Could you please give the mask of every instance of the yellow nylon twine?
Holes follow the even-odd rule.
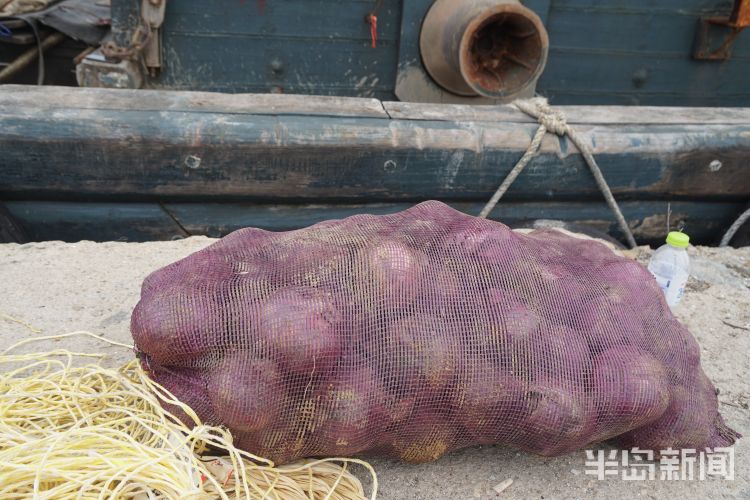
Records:
[[[349,464],[359,464],[372,475],[371,500],[377,495],[377,478],[372,467],[365,461],[340,458],[304,461],[277,467],[270,461],[235,448],[228,430],[203,424],[192,409],[178,401],[170,392],[150,379],[135,359],[118,369],[109,369],[95,363],[80,364],[88,358],[101,358],[105,355],[73,352],[62,349],[42,353],[12,354],[17,348],[30,342],[86,335],[117,345],[130,347],[87,332],[74,332],[66,335],[38,337],[20,342],[0,354],[0,499],[54,498],[93,499],[127,498],[140,500],[236,498],[354,500],[367,499],[361,483],[349,470]],[[196,423],[192,429],[161,407],[160,401],[178,406]]]

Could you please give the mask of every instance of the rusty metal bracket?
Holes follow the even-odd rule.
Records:
[[[127,45],[123,46],[118,44],[113,40],[108,41],[101,46],[101,51],[104,56],[111,59],[120,60],[129,60],[133,61],[138,59],[143,51],[145,46],[151,37],[151,33],[148,26],[142,24],[137,27],[133,33],[131,41]]]
[[[118,45],[113,39],[102,46],[102,53],[110,59],[135,61],[142,56],[145,65],[151,75],[155,77],[157,72],[162,66],[162,52],[160,30],[164,20],[166,5],[166,0],[142,0],[140,16],[140,23],[133,33],[131,41],[125,46]]]
[[[144,67],[151,77],[155,77],[162,66],[162,48],[160,32],[164,19],[167,0],[141,0],[139,22],[130,36],[130,40],[121,45],[116,42],[117,37],[103,43],[100,50],[86,56],[76,65],[76,76],[80,86],[118,88],[141,88],[145,82]]]
[[[726,60],[730,58],[732,47],[737,37],[744,28],[750,26],[750,0],[734,0],[732,12],[729,17],[705,17],[700,19],[696,36],[693,54],[694,59],[703,60]]]

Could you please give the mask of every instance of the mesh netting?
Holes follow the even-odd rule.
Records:
[[[673,317],[656,282],[642,265],[614,254],[602,244],[545,230],[519,235],[502,224],[468,216],[437,202],[425,202],[399,214],[383,216],[360,215],[281,234],[245,228],[190,256],[151,274],[144,282],[141,299],[132,317],[132,333],[145,368],[208,423],[225,425],[234,432],[238,446],[281,463],[308,456],[382,455],[413,462],[431,461],[451,450],[477,444],[502,444],[545,455],[562,454],[617,435],[622,444],[648,449],[717,447],[732,444],[739,435],[727,427],[718,413],[716,391],[700,367],[699,347],[689,332]]]

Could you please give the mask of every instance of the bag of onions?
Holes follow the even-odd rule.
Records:
[[[645,268],[598,243],[547,229],[518,235],[503,224],[468,216],[438,202],[425,202],[401,213],[384,216],[360,215],[281,233],[245,228],[147,277],[130,325],[141,361],[152,377],[193,408],[206,424],[223,424],[231,430],[239,447],[282,464],[302,457],[372,455],[393,457],[410,462],[431,461],[454,449],[480,444],[501,444],[548,456],[572,451],[614,437],[621,445],[653,450],[729,446],[739,437],[720,417],[715,389],[701,368],[699,347],[694,338],[672,315],[655,280]]]

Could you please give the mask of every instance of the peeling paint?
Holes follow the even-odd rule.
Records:
[[[464,157],[464,150],[457,150],[452,153],[449,159],[445,164],[443,169],[444,181],[444,188],[451,189],[456,178],[460,170]]]

